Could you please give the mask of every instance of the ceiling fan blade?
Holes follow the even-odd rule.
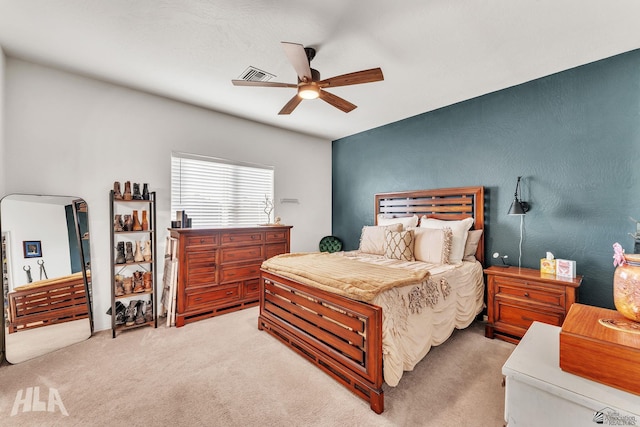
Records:
[[[277,82],[268,82],[256,81],[236,80],[232,80],[232,84],[236,86],[272,87],[274,87],[297,88],[297,84],[293,84]]]
[[[318,85],[322,87],[334,87],[350,85],[373,82],[384,80],[383,74],[381,68],[374,68],[372,69],[355,72],[333,77],[319,81]]]
[[[293,98],[291,98],[278,114],[281,115],[286,115],[292,113],[295,108],[299,105],[302,100],[303,99],[296,94]]]
[[[357,106],[331,93],[321,90],[319,96],[321,99],[346,113],[349,112],[358,107]]]
[[[303,45],[295,43],[285,42],[281,42],[286,55],[293,66],[300,80],[303,81],[306,79],[311,82],[312,76],[308,58]]]

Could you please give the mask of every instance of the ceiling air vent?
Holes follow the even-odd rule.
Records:
[[[239,79],[247,81],[268,81],[276,75],[274,75],[254,67],[250,66],[240,75]]]

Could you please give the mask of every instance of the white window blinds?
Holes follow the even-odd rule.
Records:
[[[274,167],[235,162],[216,158],[180,153],[172,153],[171,178],[171,203],[172,213],[182,209],[192,220],[192,227],[252,226],[269,222],[274,217],[268,218],[265,212],[265,199],[273,200]]]

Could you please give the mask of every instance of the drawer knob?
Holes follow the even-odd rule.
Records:
[[[527,292],[525,292],[524,295],[525,297],[529,297],[529,293]]]
[[[226,295],[232,295],[233,293],[233,291],[228,291],[227,290]]]
[[[202,299],[202,297],[199,297],[194,300],[196,301],[201,301]]]
[[[203,238],[202,239],[201,237],[200,242],[202,245],[205,241],[205,239]]]

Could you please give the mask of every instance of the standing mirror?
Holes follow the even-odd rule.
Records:
[[[90,254],[87,202],[76,197],[13,194],[5,197],[0,202],[0,220],[3,291],[4,299],[4,318],[3,327],[5,359],[11,363],[19,363],[89,338],[93,331],[91,303]]]

